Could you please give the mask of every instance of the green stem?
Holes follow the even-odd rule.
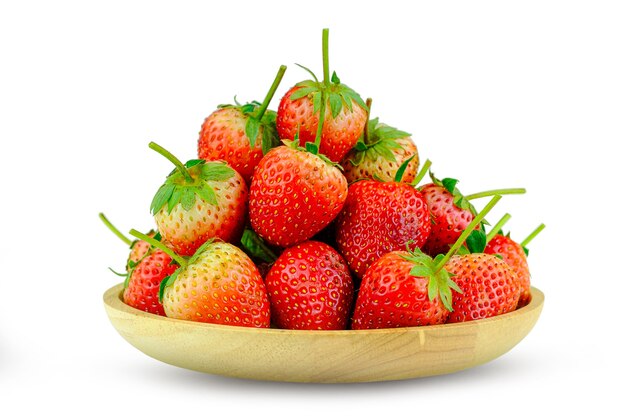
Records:
[[[142,233],[132,228],[129,233],[133,236],[144,241],[157,248],[161,250],[171,257],[174,260],[182,267],[187,267],[187,262],[184,258],[177,254],[171,249],[161,242]]]
[[[506,213],[493,227],[486,237],[486,242],[488,243],[502,228],[508,221],[511,217],[510,213]]]
[[[523,247],[524,247],[528,245],[545,227],[546,226],[542,223],[527,237],[519,244]]]
[[[527,191],[523,188],[511,188],[509,189],[498,189],[486,191],[468,195],[464,196],[468,200],[497,195],[516,194],[523,194]]]
[[[322,35],[322,42],[323,64],[323,74],[324,76],[323,81],[325,86],[328,87],[330,86],[329,63],[329,51],[328,44],[329,28],[324,28]]]
[[[130,246],[132,245],[132,241],[127,237],[120,232],[107,218],[103,213],[99,213],[99,216],[103,223],[117,236],[127,245]]]
[[[432,164],[432,163],[428,158],[424,163],[421,169],[411,184],[414,187],[418,185],[419,183],[424,177],[430,168]]]
[[[322,90],[321,93],[322,97],[321,98],[321,102],[320,111],[317,130],[315,139],[315,143],[317,150],[320,147],[322,134],[324,121],[325,117],[326,101],[327,99],[325,90]]]
[[[483,209],[480,213],[478,213],[475,217],[465,229],[461,234],[457,240],[443,258],[437,263],[436,268],[436,272],[439,272],[445,265],[449,260],[458,250],[463,244],[470,234],[483,219],[486,215],[498,202],[502,198],[501,195],[495,195],[490,201]]]
[[[274,81],[263,102],[257,111],[256,115],[254,117],[255,119],[260,121],[268,107],[270,102],[272,99],[282,79],[287,68],[285,65],[281,65],[275,78]]]
[[[364,136],[364,142],[365,144],[369,144],[369,124],[370,116],[371,112],[372,98],[367,98],[366,103],[366,108],[367,114],[366,118],[367,122],[365,124],[363,136]]]
[[[172,154],[164,148],[154,142],[150,142],[149,145],[150,149],[154,150],[166,158],[175,165],[184,177],[188,183],[192,183],[193,179],[189,172],[182,162]]]

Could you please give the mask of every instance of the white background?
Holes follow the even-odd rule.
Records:
[[[618,340],[624,333],[624,268],[620,264],[625,230],[623,198],[624,179],[623,144],[626,137],[626,14],[622,3],[604,1],[442,2],[338,2],[309,2],[66,2],[0,2],[0,261],[0,403],[12,416],[45,411],[89,412],[98,415],[214,413],[250,410],[263,415],[409,413],[413,415],[440,412],[468,415],[527,415],[541,408],[561,414],[623,410],[616,381],[626,370],[623,349]],[[548,228],[531,244],[532,283],[546,294],[545,310],[533,331],[509,353],[484,366],[451,375],[398,382],[352,385],[305,385],[248,381],[195,373],[157,362],[128,345],[111,327],[101,303],[102,292],[119,281],[106,267],[123,268],[127,249],[96,218],[101,210],[123,230],[150,228],[149,202],[171,166],[147,147],[148,140],[155,140],[185,160],[194,157],[200,123],[218,104],[231,102],[234,95],[241,101],[262,100],[280,63],[289,67],[277,96],[308,75],[293,63],[305,64],[321,75],[321,28],[330,27],[330,63],[345,83],[373,101],[373,114],[387,123],[412,133],[423,159],[431,158],[436,175],[460,178],[459,187],[468,193],[492,188],[525,186],[528,194],[504,198],[489,219],[510,211],[513,217],[507,228],[520,240],[542,221]]]

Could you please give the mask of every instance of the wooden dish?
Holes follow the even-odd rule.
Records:
[[[197,371],[234,377],[264,380],[327,383],[365,382],[404,379],[450,373],[476,366],[492,360],[509,351],[529,333],[538,319],[544,303],[544,294],[536,288],[532,288],[532,300],[530,304],[514,312],[491,318],[471,322],[420,327],[375,330],[309,331],[274,329],[260,329],[200,323],[163,317],[140,311],[124,304],[121,298],[123,285],[119,284],[106,291],[103,298],[110,321],[123,338],[145,354],[169,364]]]

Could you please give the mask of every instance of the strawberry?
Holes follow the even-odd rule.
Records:
[[[452,311],[452,301],[457,294],[453,294],[451,290],[457,292],[461,291],[445,267],[448,261],[462,245],[473,229],[498,201],[502,197],[496,196],[490,202],[476,217],[451,248],[446,255],[439,254],[434,259],[421,252],[419,248],[410,249],[408,242],[405,251],[395,251],[384,254],[368,268],[362,280],[353,316],[352,328],[357,330],[431,325],[445,323]]]
[[[306,241],[285,250],[276,261],[265,278],[269,296],[273,320],[278,327],[288,329],[323,330],[341,330],[346,329],[353,297],[353,282],[347,265],[341,256],[329,245],[314,241]]]
[[[302,67],[309,72],[314,80],[307,80],[299,83],[287,91],[281,100],[277,112],[276,126],[281,138],[290,140],[298,136],[302,147],[308,142],[317,142],[320,153],[326,156],[332,161],[338,163],[357,142],[363,131],[367,120],[367,111],[366,106],[361,97],[353,90],[341,82],[335,72],[329,77],[328,52],[328,29],[324,29],[322,42],[324,78],[321,83],[309,69]]]
[[[141,258],[135,266],[130,271],[127,279],[124,284],[123,300],[126,304],[138,309],[151,313],[161,315],[165,315],[163,306],[159,301],[159,290],[162,280],[174,273],[179,266],[172,262],[172,258],[167,254],[161,250],[155,249]],[[141,240],[138,242],[143,242],[150,248],[149,244]]]
[[[468,321],[490,317],[506,313],[515,310],[520,297],[520,287],[517,275],[503,260],[493,255],[482,253],[474,253],[470,254],[453,256],[444,267],[453,275],[452,279],[462,291],[462,293],[453,293],[452,298],[453,311],[448,318],[449,323]]]
[[[267,109],[287,67],[281,66],[271,88],[262,104],[254,102],[243,105],[222,105],[205,119],[200,131],[198,143],[198,157],[207,160],[224,160],[243,177],[248,184],[254,169],[264,154],[280,143],[276,127],[276,113]]]
[[[347,182],[339,169],[321,155],[316,155],[296,146],[297,142],[284,141],[288,146],[280,146],[269,151],[259,163],[254,173],[250,188],[249,210],[250,222],[254,230],[269,244],[284,247],[291,246],[309,239],[328,225],[340,212],[347,197]]]
[[[152,141],[150,147],[163,155],[176,165],[177,169],[171,173],[155,195],[151,205],[151,210],[163,239],[178,253],[185,256],[192,255],[208,238],[219,238],[227,242],[236,241],[241,235],[245,218],[248,189],[242,177],[224,162],[197,160],[192,160],[183,165],[177,158]]]
[[[402,250],[409,241],[411,250],[423,246],[429,236],[431,228],[427,205],[421,193],[411,185],[399,182],[381,182],[373,180],[363,180],[349,185],[347,201],[336,222],[336,239],[339,250],[358,277],[363,277],[370,265],[387,252]],[[403,172],[398,171],[397,178],[402,178]]]
[[[170,255],[180,267],[162,282],[159,289],[159,297],[167,317],[200,322],[248,327],[270,327],[270,306],[265,285],[257,269],[252,261],[242,250],[231,244],[219,240],[209,239],[189,258],[182,257],[163,244],[132,229],[131,234],[147,241]]]
[[[117,229],[103,213],[99,213],[99,217],[104,224],[130,248],[130,252],[126,264],[126,274],[117,274],[123,276],[127,276],[128,272],[148,253],[151,247],[148,243],[139,239],[132,241]],[[146,234],[150,237],[154,237],[157,233],[151,230]]]
[[[512,194],[521,194],[526,192],[523,188],[492,190],[465,196],[456,187],[458,180],[450,178],[439,180],[431,173],[432,182],[419,188],[427,203],[432,223],[432,230],[423,248],[424,251],[432,256],[447,252],[451,244],[455,242],[463,231],[475,216],[476,211],[470,200],[477,198],[495,195]]]
[[[363,136],[346,156],[342,163],[344,174],[349,183],[362,179],[377,179],[381,181],[393,181],[396,173],[402,164],[408,159],[412,157],[400,182],[410,183],[416,178],[419,162],[417,154],[417,149],[409,134],[387,125],[378,122],[378,117],[367,123]],[[366,103],[370,109],[371,98]]]
[[[542,223],[533,233],[520,244],[511,239],[509,235],[496,234],[490,239],[489,239],[484,252],[488,254],[492,254],[501,256],[503,260],[507,263],[516,274],[518,278],[521,292],[517,308],[523,307],[529,303],[531,299],[530,284],[530,273],[527,260],[527,252],[526,245],[545,227]]]

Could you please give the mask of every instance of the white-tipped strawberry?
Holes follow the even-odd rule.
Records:
[[[191,160],[184,164],[166,150],[152,141],[149,146],[172,162],[176,167],[156,193],[151,205],[151,210],[163,238],[178,254],[190,256],[205,242],[211,238],[218,238],[228,242],[238,241],[242,233],[247,205],[248,190],[244,180],[238,173],[225,163],[219,161]]]

